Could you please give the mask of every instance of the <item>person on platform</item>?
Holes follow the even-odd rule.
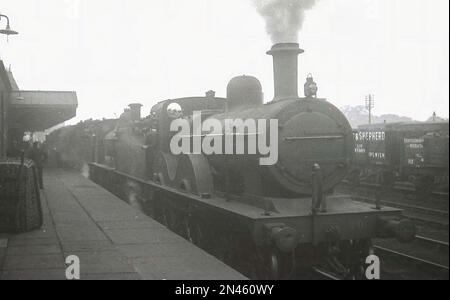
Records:
[[[38,176],[39,185],[41,189],[44,189],[43,178],[43,168],[44,164],[48,157],[46,153],[41,149],[39,142],[35,142],[30,152],[29,157],[33,161],[35,165],[37,170]]]

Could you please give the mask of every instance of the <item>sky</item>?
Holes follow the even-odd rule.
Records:
[[[250,0],[1,0],[0,13],[10,16],[12,29],[19,31],[19,36],[0,36],[0,56],[6,66],[10,65],[20,88],[24,90],[68,90],[77,92],[79,102],[78,115],[71,123],[81,120],[117,117],[129,103],[144,103],[143,116],[148,115],[152,106],[162,100],[188,96],[202,96],[207,90],[215,90],[218,96],[225,97],[227,83],[232,77],[245,74],[256,76],[262,82],[266,102],[273,100],[273,71],[272,60],[266,53],[272,46],[262,18]],[[375,115],[396,114],[424,121],[436,111],[439,116],[449,117],[449,0],[319,0],[314,8],[306,12],[306,20],[299,35],[300,45],[305,51],[299,59],[299,86],[303,86],[308,73],[312,73],[319,86],[319,97],[326,98],[338,107],[364,105],[365,94],[375,94]],[[2,29],[5,25],[4,18],[0,23]]]

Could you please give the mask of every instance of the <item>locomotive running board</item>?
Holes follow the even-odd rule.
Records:
[[[266,243],[266,229],[268,224],[282,224],[297,230],[300,244],[327,241],[324,232],[338,224],[342,225],[342,239],[356,238],[363,239],[373,237],[377,231],[378,220],[382,217],[401,217],[401,210],[387,207],[379,209],[369,204],[359,202],[347,195],[334,195],[327,198],[328,208],[326,212],[318,212],[313,218],[311,214],[312,198],[294,199],[262,198],[254,196],[245,204],[242,197],[227,199],[217,195],[200,196],[186,193],[170,187],[160,185],[151,181],[145,181],[99,164],[90,164],[90,171],[91,179],[125,201],[128,201],[124,187],[134,185],[129,182],[136,184],[141,193],[136,195],[139,202],[143,205],[152,201],[156,196],[172,206],[180,208],[190,213],[207,212],[209,216],[219,217],[226,223],[232,224],[237,222],[241,225],[233,228],[250,229],[257,245],[262,245]],[[249,203],[265,203],[266,207],[253,206]],[[311,230],[311,222],[314,218],[314,234]],[[150,217],[155,217],[145,211]]]

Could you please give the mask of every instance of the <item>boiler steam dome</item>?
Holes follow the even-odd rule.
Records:
[[[247,76],[243,76],[235,77],[229,83],[227,89],[227,104],[228,110],[239,108],[247,107],[258,106],[263,104],[263,97],[262,86],[260,82],[257,78],[251,76]]]

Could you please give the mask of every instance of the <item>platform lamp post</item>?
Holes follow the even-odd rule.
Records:
[[[1,92],[0,93],[0,157],[4,156],[6,151],[5,144],[6,143],[4,130],[5,132],[6,128],[6,116],[5,93]],[[4,34],[5,35],[9,38],[10,35],[16,35],[19,33],[18,32],[11,29],[9,17],[5,15],[0,13],[0,22],[1,22],[3,18],[7,21],[5,29],[0,29],[0,34]]]
[[[9,17],[5,15],[0,13],[0,24],[3,18],[7,21],[5,29],[0,29],[0,34],[3,34],[7,36],[8,42],[9,40],[9,36],[12,35],[16,35],[20,34],[18,32],[11,29],[10,25],[10,21]]]
[[[0,22],[4,17],[7,21],[6,28],[1,30],[0,29],[0,34],[4,34],[8,36],[9,38],[9,35],[17,35],[18,33],[17,31],[11,30],[9,17],[0,13]]]

